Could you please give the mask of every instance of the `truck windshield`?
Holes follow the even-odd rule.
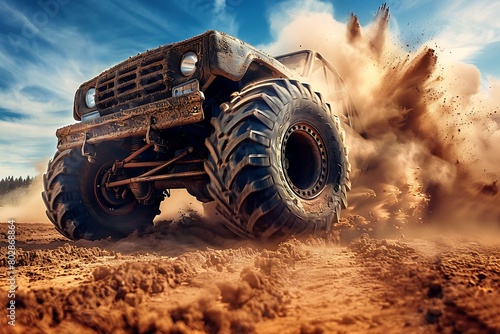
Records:
[[[306,52],[302,52],[304,53],[299,53],[288,55],[280,56],[276,58],[279,61],[288,68],[296,72],[301,76],[305,76],[306,65],[308,53]]]

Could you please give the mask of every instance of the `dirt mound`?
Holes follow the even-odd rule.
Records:
[[[274,318],[285,314],[287,295],[283,288],[284,276],[295,260],[307,258],[308,253],[302,250],[299,241],[289,241],[281,244],[276,250],[259,250],[247,247],[219,250],[193,251],[175,258],[154,259],[137,262],[137,255],[130,256],[117,253],[110,259],[112,253],[95,248],[85,248],[67,245],[48,252],[46,259],[39,258],[39,251],[20,252],[20,266],[31,259],[33,267],[39,266],[50,270],[54,257],[73,259],[80,263],[95,263],[98,257],[108,257],[109,264],[96,266],[84,282],[70,289],[56,285],[46,289],[21,290],[16,293],[16,328],[44,331],[78,331],[115,332],[119,331],[136,332],[252,332],[255,324],[265,318]],[[3,293],[1,299],[7,298]]]
[[[46,266],[44,267],[56,266],[60,264],[62,259],[71,259],[77,261],[95,261],[99,257],[115,255],[98,247],[86,248],[81,248],[68,244],[64,244],[64,246],[51,249],[24,250],[21,248],[17,249],[16,260],[16,267],[33,266]],[[0,251],[0,266],[7,266],[7,249],[3,247]]]

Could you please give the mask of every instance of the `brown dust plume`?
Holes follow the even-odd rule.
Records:
[[[328,10],[289,9],[293,19],[276,32],[276,41],[265,47],[272,55],[298,49],[317,50],[332,63],[346,83],[365,130],[365,138],[353,136],[349,138],[350,161],[353,166],[353,188],[351,192],[348,213],[362,216],[373,221],[388,222],[398,227],[411,223],[438,221],[445,223],[468,222],[500,226],[500,199],[497,182],[500,177],[500,155],[496,146],[500,141],[500,114],[497,107],[500,103],[500,82],[491,79],[489,90],[481,89],[481,74],[477,68],[469,64],[441,62],[436,51],[424,45],[416,51],[407,51],[389,31],[389,8],[384,4],[379,9],[372,22],[363,28],[353,13],[346,24],[336,21]]]

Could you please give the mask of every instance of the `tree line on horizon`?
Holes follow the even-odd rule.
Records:
[[[33,177],[27,176],[26,178],[20,177],[16,178],[12,176],[7,176],[9,177],[2,178],[0,181],[0,196],[4,195],[14,190],[21,188],[26,188],[30,186],[33,181],[34,181],[35,177]]]

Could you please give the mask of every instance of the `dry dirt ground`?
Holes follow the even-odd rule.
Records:
[[[500,244],[457,234],[426,232],[416,236],[380,237],[374,238],[362,233],[338,233],[329,240],[318,238],[292,239],[276,244],[257,244],[231,237],[222,230],[203,228],[203,219],[190,215],[174,221],[162,221],[142,235],[133,235],[120,241],[72,242],[64,239],[47,223],[34,224],[16,223],[17,258],[15,327],[7,325],[8,282],[6,275],[7,224],[1,223],[0,286],[1,316],[0,333],[316,333],[500,333]]]

